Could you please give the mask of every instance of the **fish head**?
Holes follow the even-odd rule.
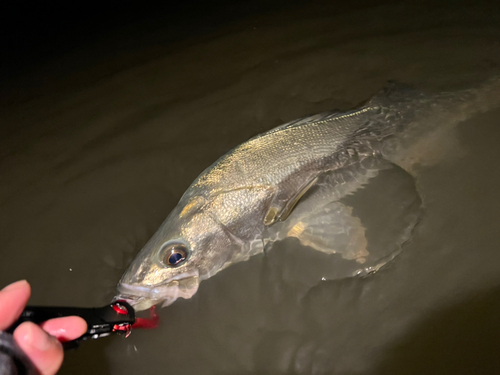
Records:
[[[195,206],[191,201],[186,204],[179,203],[133,261],[122,277],[118,285],[118,294],[114,300],[124,300],[132,305],[137,312],[161,303],[165,306],[172,304],[177,298],[190,298],[196,293],[200,281],[209,277],[221,270],[226,265],[236,248],[242,248],[241,241],[229,234],[217,219],[213,211],[202,199],[198,199]]]

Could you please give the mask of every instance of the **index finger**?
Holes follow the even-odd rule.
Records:
[[[26,280],[22,280],[13,283],[0,290],[0,330],[4,330],[11,326],[21,314],[31,294],[31,289],[29,284]]]

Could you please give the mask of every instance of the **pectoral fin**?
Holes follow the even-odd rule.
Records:
[[[285,221],[289,216],[295,207],[296,205],[306,192],[318,181],[318,177],[316,177],[312,180],[299,191],[288,203],[285,208],[281,213],[279,216],[279,220],[281,221]]]
[[[266,215],[264,220],[264,224],[267,226],[268,226],[272,224],[277,220],[278,214],[278,208],[274,206],[271,206]]]
[[[283,221],[287,219],[297,204],[306,192],[319,180],[317,176],[310,181],[294,196],[290,199],[284,208],[280,210],[277,206],[271,206],[265,217],[264,224],[268,226],[278,221]]]

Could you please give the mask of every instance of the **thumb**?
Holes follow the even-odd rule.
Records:
[[[42,375],[52,375],[56,373],[62,364],[63,358],[63,351],[62,346],[56,338],[49,335],[38,326],[30,322],[24,322],[14,332],[14,338],[19,346],[27,355]]]

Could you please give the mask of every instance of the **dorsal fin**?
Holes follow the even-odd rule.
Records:
[[[365,107],[389,107],[395,103],[398,103],[408,101],[414,101],[420,98],[428,98],[429,96],[423,92],[415,89],[409,85],[393,80],[389,80],[384,86],[382,90],[378,92],[375,96],[366,103]]]
[[[328,111],[294,120],[277,127],[269,131],[268,134],[273,132],[280,131],[284,129],[296,127],[311,123],[315,123],[321,121],[326,121],[337,117],[346,114],[337,110],[332,110]]]

